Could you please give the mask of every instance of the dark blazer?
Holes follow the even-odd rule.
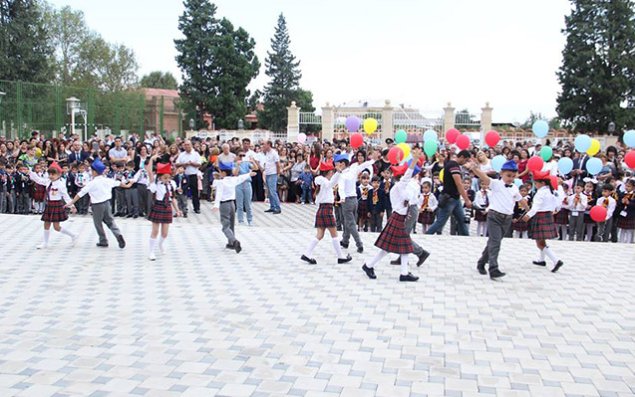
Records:
[[[68,164],[79,163],[86,161],[88,159],[90,155],[89,153],[82,150],[79,154],[79,155],[75,152],[74,151],[69,154],[68,159]]]

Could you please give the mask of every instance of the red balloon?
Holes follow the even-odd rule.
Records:
[[[486,144],[490,147],[495,147],[500,140],[500,136],[497,131],[491,130],[485,135],[485,140]]]
[[[387,157],[391,164],[395,165],[400,163],[402,161],[404,153],[402,149],[396,146],[393,146],[389,151]]]
[[[541,171],[544,165],[544,162],[542,158],[538,156],[532,156],[528,161],[527,166],[529,170],[533,172],[540,171]]]
[[[463,150],[467,149],[470,145],[470,138],[466,135],[459,135],[456,139],[456,144],[459,149]]]
[[[452,128],[448,130],[445,135],[446,141],[451,144],[454,144],[456,141],[460,134],[460,133],[457,129],[453,128]]]
[[[356,149],[363,145],[363,137],[361,134],[357,133],[350,135],[350,143],[352,148]]]
[[[597,206],[592,207],[590,211],[590,216],[593,221],[598,222],[602,222],[606,221],[607,215],[607,210],[605,207],[600,205],[595,205]]]
[[[635,150],[630,150],[625,156],[625,162],[629,168],[634,169],[635,169]]]

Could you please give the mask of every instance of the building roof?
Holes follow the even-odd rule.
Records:
[[[140,90],[144,93],[146,97],[160,96],[169,97],[173,97],[178,98],[179,96],[178,90],[165,89],[153,88],[141,88]]]

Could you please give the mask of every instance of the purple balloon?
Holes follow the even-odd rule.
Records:
[[[348,116],[346,120],[345,125],[348,131],[351,132],[357,132],[359,129],[361,125],[361,121],[358,117],[354,116]]]

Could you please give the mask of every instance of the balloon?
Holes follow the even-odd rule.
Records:
[[[590,215],[591,219],[595,222],[605,222],[608,214],[607,208],[601,205],[596,205],[592,207],[590,211]]]
[[[550,175],[550,182],[552,189],[557,190],[559,182],[557,176],[553,175]]]
[[[456,144],[459,149],[463,150],[467,149],[470,145],[470,138],[466,135],[459,135],[456,139]]]
[[[591,158],[587,161],[586,166],[586,168],[588,172],[592,175],[598,175],[601,170],[603,166],[602,165],[602,161],[598,158]]]
[[[297,137],[297,142],[301,144],[304,144],[306,141],[307,137],[305,133],[299,133]]]
[[[403,158],[405,158],[409,157],[411,150],[410,146],[408,144],[404,143],[399,143],[397,146],[402,150],[403,154]]]
[[[492,168],[497,172],[501,172],[503,164],[507,161],[506,157],[502,155],[498,155],[493,158],[492,157],[491,164]]]
[[[573,160],[568,157],[562,157],[558,162],[558,168],[561,174],[562,175],[566,175],[570,173],[573,169]]]
[[[350,135],[350,143],[352,148],[356,149],[363,145],[363,138],[362,134],[358,133],[356,133]]]
[[[542,158],[537,156],[532,156],[528,161],[527,166],[529,170],[533,172],[540,171],[541,171],[544,165],[544,162]]]
[[[405,143],[407,140],[407,132],[402,129],[401,129],[397,131],[395,135],[395,143],[399,144],[401,143]]]
[[[598,140],[594,139],[592,139],[591,144],[589,148],[586,152],[589,156],[593,156],[599,152],[601,147],[600,143]]]
[[[631,148],[635,148],[635,130],[630,130],[625,132],[623,137],[623,141],[627,146]]]
[[[500,140],[500,136],[497,131],[492,130],[492,131],[487,132],[485,136],[485,141],[487,145],[491,147],[495,147]]]
[[[354,116],[348,116],[345,122],[345,125],[348,131],[351,132],[357,132],[360,127],[361,123],[360,119],[358,117]]]
[[[368,118],[364,120],[363,125],[363,129],[369,136],[377,130],[378,124],[377,120],[373,118]]]
[[[426,140],[424,143],[424,151],[427,156],[431,158],[437,151],[438,147],[438,144],[436,140]]]
[[[423,136],[424,142],[429,140],[438,141],[438,136],[436,131],[432,130],[428,130],[424,132]]]
[[[543,146],[541,149],[540,154],[540,156],[545,162],[550,161],[553,155],[553,151],[551,147],[547,146]]]
[[[520,179],[516,178],[514,181],[514,184],[518,187],[522,186],[523,185],[523,181]]]
[[[635,150],[631,150],[625,155],[624,159],[627,166],[632,169],[635,169]]]
[[[583,153],[587,151],[590,148],[591,144],[591,139],[588,135],[584,134],[583,134],[576,137],[574,143],[575,148],[578,152]]]
[[[444,179],[443,181],[444,173],[444,169],[441,169],[440,173],[439,171],[439,179],[443,184]]]
[[[400,147],[396,146],[393,146],[389,151],[387,157],[390,163],[394,165],[399,164],[404,157],[404,155],[403,151]]]
[[[535,135],[539,138],[543,138],[546,137],[549,131],[549,127],[547,122],[543,120],[538,120],[533,123],[532,130]]]
[[[445,138],[449,144],[454,144],[460,133],[457,129],[453,128],[446,130]]]

